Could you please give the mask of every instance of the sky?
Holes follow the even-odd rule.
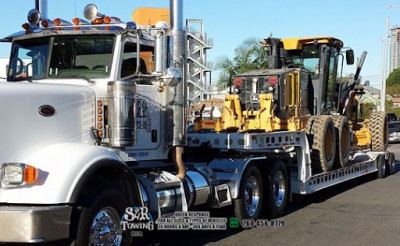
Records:
[[[385,28],[386,18],[390,17],[390,26],[400,25],[400,0],[337,0],[333,1],[307,0],[302,1],[294,0],[281,0],[277,1],[263,0],[249,0],[245,1],[225,0],[184,0],[184,18],[203,19],[208,37],[214,39],[214,48],[209,51],[208,60],[215,63],[224,56],[233,57],[234,49],[245,39],[255,37],[262,39],[271,36],[282,38],[287,37],[332,36],[341,39],[346,47],[352,47],[358,57],[365,49],[368,53],[362,73],[363,80],[370,80],[372,85],[379,87],[382,61],[382,41],[385,36]],[[48,0],[48,15],[50,19],[59,18],[70,20],[77,16],[83,18],[83,10],[86,4],[95,3],[103,14],[120,17],[123,21],[130,21],[132,12],[138,7],[169,7],[169,0],[91,0]],[[3,9],[0,21],[3,25],[0,29],[0,38],[22,30],[21,25],[27,21],[26,17],[29,10],[34,7],[34,0],[2,0],[7,11]],[[0,57],[9,57],[9,45],[0,43]],[[355,71],[355,66],[344,69],[344,73],[350,73]],[[397,8],[388,8],[393,4]],[[218,73],[213,77],[217,80]]]

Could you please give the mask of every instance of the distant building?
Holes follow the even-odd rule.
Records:
[[[392,101],[393,105],[392,108],[400,108],[400,98],[393,98]]]
[[[400,67],[400,27],[396,27],[392,29],[391,30],[391,34],[390,53],[390,72],[391,72],[395,69]]]
[[[380,90],[374,87],[370,86],[364,86],[364,90],[368,92],[373,96],[376,98],[380,98],[381,92]]]

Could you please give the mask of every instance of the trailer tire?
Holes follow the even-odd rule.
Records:
[[[306,127],[306,133],[310,133],[308,136],[311,148],[311,160],[312,168],[314,173],[326,172],[331,170],[333,166],[335,158],[336,148],[336,137],[333,120],[330,116],[322,115],[312,116],[308,121]]]
[[[289,192],[288,186],[289,188],[287,172],[283,161],[279,160],[274,160],[270,169],[268,170],[266,184],[265,188],[266,192],[266,212],[267,218],[271,219],[275,218],[280,217],[285,213]]]
[[[334,123],[336,134],[336,152],[334,164],[334,167],[341,168],[345,167],[349,165],[349,160],[351,144],[351,136],[350,127],[348,123],[347,117],[343,116],[332,116]]]
[[[377,176],[379,178],[386,178],[387,176],[387,172],[389,171],[386,164],[385,157],[383,154],[379,154],[377,158],[377,167],[378,171]]]
[[[386,112],[372,112],[370,118],[370,124],[371,146],[371,150],[374,151],[386,151],[388,144],[388,121]]]
[[[96,245],[95,237],[100,234],[99,228],[106,224],[107,229],[109,232],[106,238],[104,236],[102,240],[115,240],[114,245],[130,245],[131,239],[127,231],[123,231],[120,222],[125,210],[129,205],[123,194],[117,189],[104,186],[100,186],[93,189],[93,187],[79,203],[79,207],[83,207],[80,213],[76,230],[76,239],[73,245],[78,246]],[[112,235],[115,231],[116,235]]]
[[[395,173],[395,157],[394,153],[389,153],[389,156],[387,162],[387,167],[389,171],[390,169],[389,175],[391,175]]]
[[[255,220],[259,218],[262,211],[263,203],[263,195],[264,193],[262,176],[260,170],[256,166],[252,165],[246,169],[242,177],[240,184],[238,198],[234,200],[234,215],[238,218],[240,222],[245,219],[253,219]]]

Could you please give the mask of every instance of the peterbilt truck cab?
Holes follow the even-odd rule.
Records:
[[[77,18],[70,22],[58,18],[53,20],[42,18],[38,10],[32,10],[28,16],[29,23],[23,24],[24,30],[7,37],[3,40],[12,43],[10,60],[6,83],[0,83],[1,102],[0,107],[4,115],[0,132],[2,143],[0,150],[0,242],[45,242],[74,237],[78,246],[106,242],[110,245],[127,245],[126,239],[121,239],[123,232],[118,223],[126,207],[144,206],[143,186],[132,169],[138,167],[151,168],[155,166],[169,166],[180,161],[181,155],[175,154],[184,138],[184,120],[172,124],[167,121],[167,115],[172,122],[175,117],[182,117],[184,100],[174,92],[183,86],[181,69],[176,64],[183,55],[184,48],[169,49],[168,42],[185,44],[182,27],[172,23],[172,29],[166,22],[159,22],[155,25],[139,26],[132,22],[122,22],[119,18],[105,16],[99,13],[94,4],[86,6],[84,13],[88,21]],[[159,187],[156,194],[165,198],[164,189],[180,190],[181,185],[169,185],[165,188]],[[152,206],[153,217],[163,213],[154,202]],[[170,182],[180,183],[180,179],[171,174],[165,174]],[[110,232],[104,237],[103,230]],[[103,206],[110,202],[115,205]]]

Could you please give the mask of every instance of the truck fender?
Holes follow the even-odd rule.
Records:
[[[98,146],[79,143],[72,143],[59,143],[48,145],[27,153],[19,162],[30,165],[38,169],[39,173],[39,179],[32,185],[28,185],[20,187],[2,189],[0,193],[0,201],[3,202],[19,204],[55,204],[72,203],[76,202],[79,191],[90,177],[90,174],[94,173],[101,168],[109,166],[123,170],[131,180],[131,182],[135,182],[135,177],[129,169],[125,162],[114,152],[106,148]]]
[[[236,159],[219,159],[212,161],[209,165],[213,172],[219,180],[226,182],[229,186],[232,199],[237,199],[239,194],[240,183],[242,179],[243,174],[247,167],[252,163],[262,161],[268,159],[265,157],[254,157],[256,158]]]

